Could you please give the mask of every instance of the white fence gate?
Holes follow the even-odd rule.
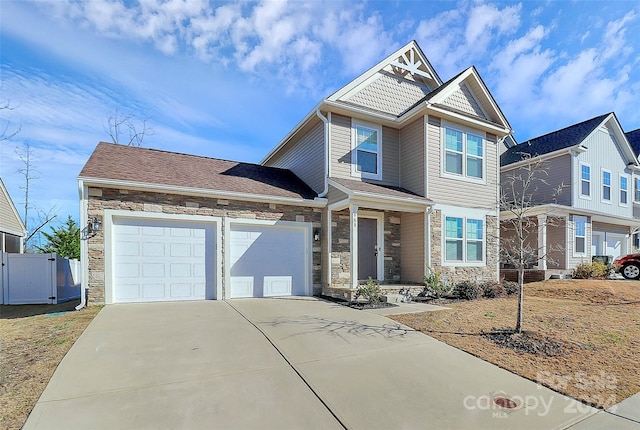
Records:
[[[61,257],[57,257],[55,253],[49,254],[26,254],[0,253],[2,263],[0,273],[0,304],[55,304],[80,298],[81,272],[80,261]]]

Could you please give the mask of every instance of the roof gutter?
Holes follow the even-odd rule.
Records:
[[[198,196],[202,196],[210,198],[216,198],[257,202],[265,202],[314,207],[325,207],[327,202],[326,199],[320,198],[310,199],[287,197],[283,197],[236,192],[217,190],[176,186],[172,186],[164,184],[141,183],[139,182],[79,177],[79,181],[84,181],[85,186],[90,185],[103,186],[113,188],[119,188],[136,189],[144,191],[151,191],[175,194]]]
[[[324,125],[324,147],[325,151],[324,176],[324,189],[318,196],[318,198],[323,198],[327,195],[329,187],[328,183],[329,171],[330,156],[329,143],[330,143],[329,136],[329,127],[330,123],[327,117],[323,116],[320,110],[320,106],[316,110],[316,115],[323,121]]]

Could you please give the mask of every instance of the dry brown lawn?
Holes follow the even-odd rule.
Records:
[[[539,338],[549,338],[560,343],[561,354],[550,356],[541,353],[517,352],[510,348],[499,346],[483,335],[495,328],[515,327],[517,307],[517,296],[447,304],[449,310],[392,316],[396,320],[467,352],[524,377],[543,384],[559,392],[595,406],[607,408],[640,391],[640,281],[602,280],[555,280],[524,284],[524,330]]]
[[[77,311],[72,310],[78,301],[57,305],[0,306],[0,429],[17,429],[21,428],[63,357],[98,312],[100,307],[92,307]]]

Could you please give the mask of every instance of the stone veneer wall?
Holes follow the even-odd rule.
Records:
[[[486,260],[486,265],[481,267],[476,267],[442,266],[442,242],[445,233],[442,229],[442,222],[441,211],[435,209],[431,216],[430,235],[431,233],[431,255],[432,267],[441,272],[442,278],[450,284],[468,280],[475,281],[486,281],[498,279],[498,240],[495,234],[498,220],[496,216],[486,216],[486,248],[485,252]]]
[[[350,218],[349,209],[332,213],[332,235],[331,282],[330,287],[335,288],[350,288],[351,267],[350,264]],[[400,212],[384,212],[384,283],[400,282],[401,265],[400,256]]]
[[[225,217],[262,220],[303,221],[312,223],[313,229],[321,228],[322,208],[312,208],[274,203],[260,203],[235,200],[185,196],[172,194],[118,189],[90,187],[89,191],[88,208],[88,216],[102,218],[105,209],[165,213],[222,217],[224,223]],[[89,268],[88,291],[88,304],[104,304],[104,237],[102,231],[88,239]],[[321,244],[312,240],[313,294],[318,296],[322,291],[321,279]],[[224,228],[222,228],[223,258],[224,262]],[[224,283],[225,269],[223,264],[223,295],[225,287]]]

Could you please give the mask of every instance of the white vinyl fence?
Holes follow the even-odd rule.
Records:
[[[81,281],[81,266],[79,261],[61,257],[57,257],[55,253],[49,254],[26,254],[0,253],[1,262],[0,275],[0,304],[55,304],[79,298]]]

